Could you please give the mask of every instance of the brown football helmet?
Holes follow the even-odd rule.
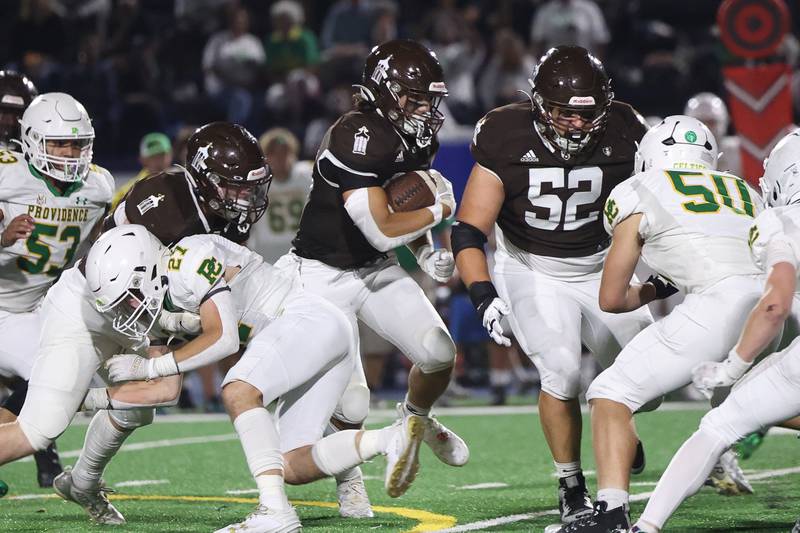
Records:
[[[26,76],[10,70],[0,70],[0,143],[9,146],[13,140],[20,141],[20,126],[19,122],[25,110],[31,102],[38,94],[36,87]]]
[[[565,157],[585,150],[597,140],[605,128],[610,107],[614,95],[610,86],[610,81],[601,62],[584,48],[576,46],[558,46],[547,51],[535,69],[531,80],[533,109],[539,129],[543,136],[555,145]]]
[[[187,152],[186,169],[196,181],[202,202],[211,211],[229,222],[240,225],[253,224],[264,214],[268,205],[267,195],[272,176],[265,157],[255,137],[240,125],[227,122],[213,122],[197,129],[187,141]]]
[[[429,146],[442,125],[444,118],[438,108],[442,100],[448,94],[442,69],[434,53],[420,43],[410,40],[391,40],[373,48],[366,60],[360,88],[362,98],[373,105],[394,127],[403,137],[411,139],[421,148]]]

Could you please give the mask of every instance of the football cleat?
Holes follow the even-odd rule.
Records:
[[[402,416],[394,425],[394,434],[391,438],[386,453],[387,465],[385,477],[385,487],[388,494],[395,499],[405,493],[417,475],[419,464],[419,456],[420,446],[423,440],[425,432],[425,417],[411,414],[406,416]]]
[[[739,466],[736,454],[733,450],[728,450],[721,456],[709,475],[705,483],[707,485],[713,486],[719,494],[730,496],[749,494],[754,492],[753,488],[747,480],[743,472]]]
[[[93,490],[81,490],[74,486],[71,474],[72,468],[68,466],[53,480],[53,489],[62,499],[76,503],[85,509],[95,523],[105,525],[119,525],[127,523],[124,517],[109,501],[107,495],[111,490],[102,486]]]
[[[226,526],[215,531],[215,533],[293,533],[302,531],[302,526],[294,507],[290,507],[284,510],[276,510],[270,509],[263,505],[259,505],[253,512],[246,517],[244,521]]]
[[[460,467],[467,463],[469,456],[469,449],[465,442],[456,434],[447,428],[433,416],[423,417],[424,429],[423,440],[431,449],[436,457],[445,464],[452,466]]]
[[[38,483],[41,488],[52,488],[55,477],[62,473],[63,469],[54,442],[44,450],[35,453],[34,456],[37,468],[37,479]]]
[[[800,519],[798,519],[794,525],[794,526],[790,533],[800,533]]]
[[[581,518],[593,514],[593,509],[592,502],[587,489],[585,479],[582,473],[578,473],[571,476],[559,478],[558,499],[559,497],[559,508],[562,524],[569,524]]]
[[[569,524],[565,524],[559,531],[559,533],[627,533],[631,527],[628,508],[627,504],[610,510],[608,510],[606,501],[597,501],[591,514],[575,521]]]
[[[644,471],[646,464],[646,459],[644,450],[642,442],[639,440],[637,443],[636,450],[633,462],[631,466],[631,474],[636,475],[640,474]]]
[[[734,445],[734,448],[738,455],[742,460],[746,460],[750,458],[757,449],[763,442],[766,436],[766,432],[759,431],[751,433]]]
[[[374,517],[369,498],[359,469],[359,476],[352,479],[349,479],[337,484],[337,494],[339,506],[339,513],[341,517],[348,518],[370,518]]]

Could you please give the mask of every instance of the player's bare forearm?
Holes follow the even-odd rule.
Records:
[[[112,404],[116,408],[129,405],[133,407],[142,406],[159,406],[174,405],[179,397],[182,385],[182,375],[170,376],[147,381],[131,381],[107,388],[109,398]]]
[[[772,342],[782,329],[784,322],[791,311],[796,285],[796,269],[789,263],[781,262],[773,266],[768,277],[764,293],[759,301],[750,314],[735,349],[740,358],[746,362],[751,362]]]
[[[456,265],[461,279],[467,287],[476,282],[483,281],[491,281],[486,257],[484,252],[476,248],[469,248],[460,252],[456,258]]]
[[[231,335],[226,331],[232,325],[224,326],[224,319],[230,321],[229,317],[223,318],[222,313],[214,301],[223,298],[230,299],[230,292],[218,294],[206,300],[200,307],[200,315],[202,331],[197,337],[179,347],[173,352],[176,362],[180,363],[198,355],[208,356],[212,351],[216,354],[213,360],[219,360],[235,352],[238,348],[238,343],[234,346],[229,339]],[[205,364],[213,361],[208,360]],[[223,304],[222,299],[219,304]]]
[[[631,284],[635,268],[641,254],[642,242],[638,232],[641,215],[635,214],[622,221],[615,227],[610,248],[604,264],[599,295],[599,305],[604,312],[621,313],[632,311],[646,304],[655,299],[656,295],[655,287],[651,284]]]
[[[393,213],[389,211],[388,202],[385,191],[379,187],[367,187],[369,212],[375,224],[382,234],[389,238],[398,237],[412,233],[432,224],[435,220],[433,212],[426,208],[405,212],[397,212]],[[347,202],[351,195],[358,189],[345,191],[342,196],[343,201]],[[449,208],[444,207],[443,214],[445,218],[450,215]]]

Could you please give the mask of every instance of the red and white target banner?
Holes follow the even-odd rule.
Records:
[[[741,157],[744,176],[748,181],[756,186],[763,169],[763,160],[775,144],[788,130],[792,124],[791,76],[789,67],[782,63],[758,63],[758,61],[775,55],[790,26],[790,15],[784,0],[725,0],[720,6],[717,16],[722,41],[730,52],[745,61],[743,66],[731,66],[723,69],[728,97],[728,103],[735,128],[741,140]]]

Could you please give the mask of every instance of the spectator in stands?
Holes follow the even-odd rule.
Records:
[[[304,27],[305,16],[301,4],[294,0],[282,0],[271,6],[270,13],[273,31],[265,40],[265,48],[267,59],[267,73],[271,82],[283,80],[289,72],[295,69],[312,67],[319,62],[319,50],[316,37],[313,32]]]
[[[354,55],[363,58],[368,53],[372,38],[371,31],[373,19],[372,6],[370,0],[337,0],[331,7],[325,16],[321,33],[321,43],[327,57]]]
[[[397,24],[398,10],[397,4],[392,0],[376,0],[373,9],[373,23],[371,35],[371,44],[375,46],[387,41],[398,38],[398,28]]]
[[[587,49],[595,55],[602,58],[605,52],[605,48],[610,40],[610,34],[602,12],[594,0],[549,0],[536,11],[533,19],[530,34],[534,55],[538,57],[551,47],[562,45],[577,45]]]
[[[536,61],[527,51],[522,40],[511,29],[505,28],[496,32],[494,52],[480,79],[478,91],[483,109],[490,109],[519,100],[521,96],[518,92],[528,86],[527,80],[531,77]]]
[[[25,72],[42,93],[57,89],[57,80],[53,77],[59,72],[59,62],[67,59],[65,51],[66,31],[63,19],[54,12],[48,0],[28,0],[20,3],[19,18],[12,27],[10,35],[4,36],[11,42],[10,51],[12,64],[17,65],[17,70]]]
[[[172,145],[168,136],[163,133],[157,132],[153,132],[145,135],[140,142],[139,151],[139,161],[142,166],[142,168],[136,176],[116,191],[112,201],[112,210],[116,207],[134,183],[149,176],[157,174],[166,170],[172,166],[173,160],[173,156]]]
[[[205,84],[206,92],[225,113],[227,120],[235,123],[246,124],[253,108],[253,90],[260,80],[266,58],[262,43],[257,37],[249,32],[249,14],[245,7],[236,7],[230,12],[228,29],[213,34],[204,48],[202,64],[205,75]]]

